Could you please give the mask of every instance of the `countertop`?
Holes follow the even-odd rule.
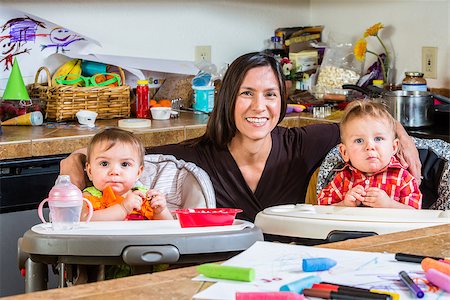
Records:
[[[106,299],[110,300],[119,299],[193,299],[191,297],[206,286],[201,282],[191,280],[198,275],[195,266],[148,274],[140,275],[64,288],[19,295],[3,298],[10,300],[69,299]],[[395,253],[399,252],[427,256],[450,257],[450,224],[436,226],[378,236],[368,237],[321,245],[316,247],[358,251]]]
[[[107,127],[117,127],[119,119],[114,119],[110,120],[97,120],[93,129],[80,126],[77,122],[57,123],[46,123],[40,126],[2,126],[3,133],[0,137],[0,160],[66,154],[68,154],[87,145],[89,141],[95,133]],[[167,120],[153,120],[150,127],[132,130],[142,141],[145,147],[149,147],[166,144],[179,142],[202,135],[205,131],[208,118],[207,114],[198,114],[183,112],[179,118]],[[330,116],[324,119],[313,118],[312,114],[308,113],[295,113],[287,115],[280,125],[290,127],[302,126],[317,123],[321,123],[338,122],[343,112],[337,111]]]
[[[64,123],[45,123],[41,126],[2,126],[3,133],[0,137],[0,160],[46,156],[68,154],[82,147],[86,147],[89,141],[95,133],[106,127],[117,127],[119,118],[110,120],[97,120],[95,128],[82,127],[75,121]],[[142,141],[145,147],[149,147],[172,143],[176,143],[202,135],[205,131],[208,118],[207,114],[198,114],[183,112],[179,118],[167,120],[153,120],[150,127],[132,130]],[[342,116],[342,111],[333,111],[331,115],[325,118],[314,118],[312,113],[304,112],[287,114],[280,125],[288,127],[295,127],[318,123],[339,122]],[[450,142],[449,128],[436,127],[413,129],[413,128],[407,130],[413,136],[424,138],[438,138]]]

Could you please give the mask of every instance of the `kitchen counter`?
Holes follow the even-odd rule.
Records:
[[[41,126],[2,126],[3,133],[0,137],[0,160],[22,158],[68,154],[82,147],[86,147],[89,141],[95,133],[104,128],[118,125],[118,119],[111,120],[97,120],[96,127],[92,129],[80,126],[77,122],[57,123],[48,123]],[[143,141],[145,147],[149,147],[172,143],[176,143],[202,135],[205,131],[208,115],[183,112],[178,119],[162,120],[152,120],[151,127],[131,130]],[[314,118],[312,114],[305,112],[288,114],[281,123],[282,126],[291,127],[303,126],[311,124],[337,122],[341,119],[342,111],[334,111],[329,117],[322,119]],[[440,128],[428,127],[430,128],[408,129],[409,133],[413,136],[424,138],[438,138],[450,142],[450,135],[448,129],[441,126]]]
[[[90,139],[99,131],[107,127],[118,127],[118,119],[111,120],[97,120],[95,129],[81,127],[77,122],[57,123],[48,123],[41,126],[3,126],[3,135],[0,136],[0,160],[55,155],[68,154],[82,147],[86,147]],[[204,114],[198,114],[183,112],[179,118],[167,120],[152,120],[151,127],[131,130],[143,141],[145,147],[149,147],[166,144],[180,142],[184,140],[200,136],[205,132],[208,116]],[[311,113],[299,113],[289,114],[282,122],[281,126],[291,127],[302,126],[317,123],[321,123],[338,122],[343,112],[337,111],[330,116],[324,119],[319,119],[313,118]]]
[[[192,299],[192,296],[209,285],[191,279],[198,275],[195,266],[188,267],[150,274],[146,274],[87,284],[60,289],[56,289],[8,297],[2,299],[9,300],[70,299],[125,299],[129,298],[138,299]],[[349,240],[317,246],[323,248],[373,252],[387,252],[392,253],[401,252],[426,256],[450,257],[450,224],[437,226],[377,236]]]

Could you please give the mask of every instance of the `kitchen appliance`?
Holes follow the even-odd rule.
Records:
[[[343,89],[349,89],[358,91],[370,97],[377,99],[382,99],[382,102],[385,103],[389,111],[395,119],[401,123],[404,127],[413,128],[425,127],[433,125],[434,121],[438,116],[441,110],[450,105],[450,99],[446,97],[428,92],[418,91],[405,91],[401,90],[393,91],[389,91],[373,86],[368,86],[367,88],[363,88],[356,85],[342,85]],[[440,101],[446,103],[445,105],[434,105],[434,100],[435,98]]]

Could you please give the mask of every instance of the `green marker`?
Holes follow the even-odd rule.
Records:
[[[252,282],[255,278],[255,270],[252,268],[248,268],[228,266],[210,263],[206,263],[201,265],[197,267],[197,271],[201,274],[207,277],[214,278],[234,280],[241,281]]]

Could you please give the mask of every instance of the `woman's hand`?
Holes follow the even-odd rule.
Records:
[[[422,177],[421,176],[421,163],[418,151],[415,144],[413,140],[407,133],[402,125],[398,121],[396,130],[398,138],[400,143],[399,150],[397,154],[401,164],[408,168],[410,172],[416,179],[419,187],[421,182]]]
[[[88,179],[85,173],[86,153],[87,148],[83,148],[75,151],[66,158],[60,161],[60,175],[69,175],[72,183],[82,190],[87,186]]]

